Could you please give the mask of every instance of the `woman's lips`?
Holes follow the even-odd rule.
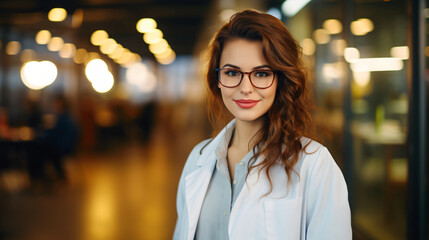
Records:
[[[260,100],[252,100],[241,99],[237,100],[234,100],[239,107],[244,108],[251,108],[255,106]]]

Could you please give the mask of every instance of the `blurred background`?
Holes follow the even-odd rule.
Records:
[[[0,0],[0,239],[15,240],[56,240],[171,239],[176,219],[175,200],[179,177],[187,157],[194,145],[211,136],[212,131],[207,118],[202,84],[209,40],[215,31],[236,11],[251,8],[270,13],[283,21],[302,47],[304,60],[318,109],[315,113],[318,128],[323,134],[322,143],[326,145],[343,171],[348,185],[352,212],[354,239],[428,239],[427,164],[427,124],[426,119],[429,46],[425,40],[429,30],[427,0],[143,0]]]

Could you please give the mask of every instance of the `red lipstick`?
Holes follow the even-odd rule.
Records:
[[[242,108],[246,108],[246,109],[254,107],[260,100],[256,100],[242,99],[237,99],[239,100],[234,100],[239,107]]]

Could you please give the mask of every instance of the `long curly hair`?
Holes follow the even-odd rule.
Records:
[[[229,21],[222,26],[213,37],[209,47],[209,59],[207,68],[206,85],[208,91],[207,98],[209,118],[213,126],[217,131],[229,121],[231,116],[223,103],[221,93],[218,87],[218,77],[215,69],[218,68],[223,48],[226,42],[236,39],[242,39],[262,42],[264,58],[272,69],[276,71],[278,84],[274,102],[270,109],[263,116],[263,127],[254,137],[258,146],[258,152],[253,147],[254,155],[249,164],[248,175],[253,168],[259,168],[259,173],[264,169],[270,183],[270,189],[267,195],[272,191],[273,187],[269,172],[270,168],[281,161],[287,174],[290,183],[292,174],[301,152],[305,149],[309,142],[304,145],[300,142],[303,136],[314,138],[314,127],[310,113],[314,108],[311,95],[308,86],[308,82],[301,59],[301,48],[280,20],[270,15],[252,10],[247,10],[234,14]],[[264,158],[260,163],[253,165],[257,158],[262,155]]]

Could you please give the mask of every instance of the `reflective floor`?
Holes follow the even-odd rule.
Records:
[[[2,174],[3,188],[0,195],[0,239],[15,240],[56,240],[60,239],[71,240],[81,239],[85,240],[136,239],[170,239],[173,233],[176,216],[175,204],[176,190],[181,171],[187,156],[194,145],[201,140],[190,134],[189,139],[183,138],[178,145],[177,140],[166,132],[158,132],[147,147],[136,141],[128,142],[103,153],[81,153],[65,162],[68,179],[66,183],[57,182],[48,186],[38,186],[27,189],[25,175],[21,170],[13,170]],[[21,190],[20,184],[26,190]]]

